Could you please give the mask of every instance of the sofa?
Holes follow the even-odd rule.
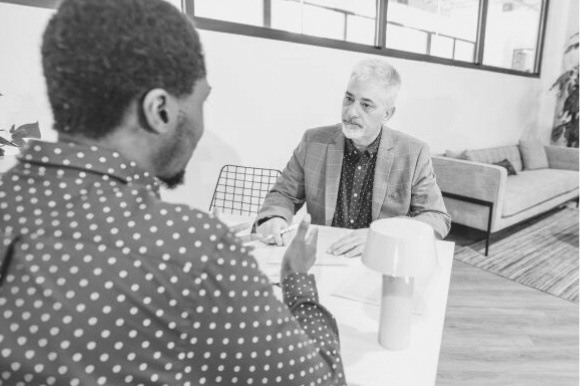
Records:
[[[541,145],[547,159],[545,167],[530,170],[526,168],[518,145],[484,149],[470,150],[463,153],[463,160],[439,155],[431,157],[438,184],[443,194],[447,210],[455,223],[482,230],[487,232],[486,255],[488,255],[490,234],[533,217],[571,200],[577,199],[579,195],[579,149]],[[517,174],[508,176],[508,171],[504,166],[493,165],[507,159],[512,164]]]

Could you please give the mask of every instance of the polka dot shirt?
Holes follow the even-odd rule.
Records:
[[[257,267],[256,261],[223,224],[205,213],[185,206],[165,203],[159,199],[159,183],[151,174],[114,152],[72,143],[47,143],[32,140],[23,151],[16,166],[0,178],[0,385],[260,385],[264,384],[297,385],[346,385],[339,350],[338,332],[333,317],[319,304],[314,277],[306,274],[290,274],[282,285],[283,303],[277,299],[267,278]]]
[[[372,221],[372,198],[376,160],[382,132],[380,133],[376,140],[363,151],[359,151],[351,140],[345,138],[345,144],[342,169],[335,215],[333,219],[332,226],[354,229],[364,228],[368,228]]]

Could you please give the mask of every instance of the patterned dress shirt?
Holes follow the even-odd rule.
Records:
[[[378,136],[364,151],[359,151],[355,146],[352,140],[345,138],[345,143],[342,169],[335,214],[332,222],[332,226],[354,229],[364,228],[368,228],[372,221],[372,200],[374,179],[376,160],[382,132]]]
[[[71,143],[48,143],[32,141],[19,157],[19,163],[0,178],[0,385],[32,384],[37,385],[178,385],[345,384],[339,349],[338,331],[333,317],[319,304],[313,275],[293,273],[282,284],[284,303],[277,299],[267,278],[258,268],[255,260],[224,224],[201,211],[160,201],[158,193],[159,183],[151,174],[113,151]]]

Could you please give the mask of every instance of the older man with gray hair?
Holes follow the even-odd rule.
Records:
[[[328,252],[353,257],[361,254],[367,239],[368,229],[372,221],[382,218],[408,216],[431,225],[440,239],[446,236],[450,228],[451,219],[447,212],[433,172],[428,145],[419,140],[385,126],[395,112],[395,102],[401,86],[401,80],[397,70],[386,61],[378,59],[366,59],[356,64],[347,85],[342,105],[342,123],[307,130],[279,179],[268,195],[257,219],[257,231],[280,245],[287,243],[287,236],[282,231],[290,224],[295,213],[306,203],[313,224],[350,228],[352,232],[334,243]]]

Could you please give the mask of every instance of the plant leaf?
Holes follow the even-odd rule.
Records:
[[[552,129],[552,133],[551,135],[554,142],[558,140],[562,134],[562,133],[564,130],[564,124],[562,124],[557,126]]]
[[[18,147],[16,144],[0,136],[0,145],[5,145],[9,146]]]
[[[12,141],[20,147],[25,144],[24,138],[40,138],[41,136],[38,122],[34,122],[36,123],[31,123],[22,125],[15,129],[11,129],[12,137]]]

